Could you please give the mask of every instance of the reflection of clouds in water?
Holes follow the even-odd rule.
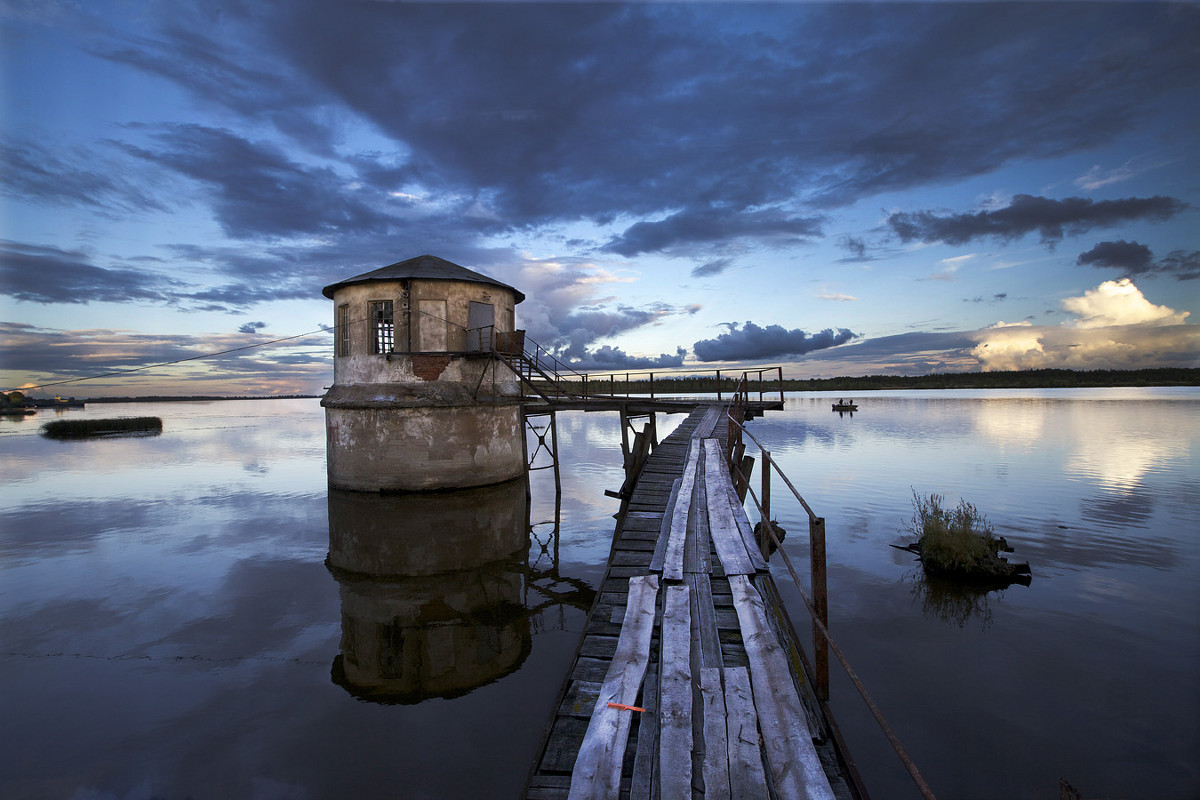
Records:
[[[1065,465],[1065,472],[1109,490],[1122,491],[1137,487],[1148,473],[1165,471],[1170,465],[1187,457],[1185,443],[1177,438],[1166,436],[1147,437],[1139,434],[1111,437],[1098,430],[1093,436],[1079,436],[1074,451]]]
[[[1104,527],[1119,529],[1128,527],[1144,528],[1146,522],[1153,516],[1154,498],[1146,492],[1134,490],[1115,494],[1107,494],[1091,499],[1086,499],[1081,502],[1081,514],[1084,519]]]
[[[1076,568],[1115,567],[1146,567],[1157,570],[1170,571],[1179,566],[1178,543],[1168,538],[1143,535],[1131,536],[1131,526],[1112,526],[1112,534],[1107,533],[1105,528],[1093,528],[1044,531],[1039,535],[1023,538],[1018,542],[1010,539],[1022,558],[1026,557],[1035,570],[1056,565]]]
[[[1047,416],[1045,404],[1013,401],[993,401],[978,405],[978,415],[974,417],[975,426],[978,433],[994,443],[1003,446],[1016,446],[1029,448],[1037,445],[1043,438]]]

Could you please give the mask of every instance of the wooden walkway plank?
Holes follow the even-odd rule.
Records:
[[[670,536],[671,517],[676,504],[682,479],[675,478],[672,485],[672,489],[658,529],[659,533],[653,556],[650,563],[649,570],[655,572],[662,572],[668,543]]]
[[[705,439],[704,481],[708,490],[707,501],[707,510],[713,543],[726,575],[744,575],[756,573],[757,569],[746,549],[729,502],[726,486],[729,482],[728,475],[722,469],[724,462],[719,441],[713,439]]]
[[[663,579],[681,581],[683,573],[683,549],[685,544],[698,462],[700,449],[698,443],[693,440],[684,469],[675,503],[670,516],[669,537],[663,562]]]
[[[725,686],[724,698],[727,716],[728,762],[730,792],[734,798],[765,798],[769,795],[763,766],[757,715],[755,709],[748,670],[734,667],[724,670]]]
[[[615,654],[605,677],[573,769],[569,800],[586,800],[617,797],[632,714],[637,712],[608,707],[608,703],[634,704],[647,667],[659,585],[658,576],[651,575],[630,578],[628,582],[629,599]]]
[[[686,585],[667,586],[662,620],[660,670],[659,719],[659,756],[658,773],[661,798],[687,798],[691,796],[693,735],[692,724],[692,680],[690,664],[691,620],[689,591]]]
[[[793,684],[785,654],[767,620],[762,597],[745,575],[732,575],[729,580],[750,665],[750,676],[754,702],[759,718],[767,764],[775,791],[780,800],[832,800],[834,795],[813,744],[804,709]]]
[[[727,735],[726,708],[721,682],[721,671],[719,667],[702,667],[700,671],[700,688],[703,706],[704,760],[703,764],[704,800],[731,800],[729,773],[730,756]]]

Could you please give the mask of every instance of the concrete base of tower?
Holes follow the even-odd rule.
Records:
[[[356,402],[357,392],[330,393],[326,398],[327,468],[330,487],[371,492],[418,491],[484,486],[510,480],[524,475],[523,425],[520,404],[503,402],[444,405],[415,405],[411,396],[404,399],[382,397],[375,386],[368,402]]]

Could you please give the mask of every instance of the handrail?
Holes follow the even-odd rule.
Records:
[[[550,379],[558,391],[586,399],[593,397],[634,397],[628,393],[635,379],[641,380],[641,376],[648,376],[649,397],[654,400],[656,393],[655,376],[659,377],[659,387],[690,375],[701,376],[699,380],[713,380],[702,376],[715,373],[715,386],[718,400],[724,400],[722,370],[681,370],[664,372],[659,370],[642,372],[618,371],[596,373],[580,372],[561,360],[541,344],[524,336],[522,331],[508,332],[495,330],[495,324],[467,330],[469,342],[472,333],[478,332],[478,348],[502,358],[519,355],[523,360]],[[764,402],[768,373],[776,374],[771,380],[777,382],[780,404],[784,399],[782,366],[774,366],[743,371],[737,387],[747,383],[750,374],[756,374],[759,401]],[[514,337],[512,344],[519,342],[520,354],[515,345],[511,352],[499,345],[506,335]],[[617,395],[615,386],[617,377],[623,375],[625,394]],[[603,377],[608,377],[609,391],[592,389],[595,384],[603,385]],[[527,381],[532,384],[532,376]]]
[[[844,669],[920,792],[926,800],[937,799],[862,681],[828,630],[827,610],[822,596],[816,602],[823,608],[817,608],[805,592],[798,575],[769,517],[769,496],[760,501],[750,484],[749,476],[741,471],[740,465],[731,464],[731,475],[735,472],[747,488],[749,495],[762,516],[762,528],[780,555],[812,619],[814,634],[819,634]],[[731,430],[736,426],[740,445],[740,434],[745,433],[758,446],[763,456],[763,475],[764,495],[769,491],[770,481],[769,476],[772,469],[781,477],[810,516],[810,531],[819,530],[821,584],[824,576],[824,520],[816,515],[800,495],[790,480],[758,440],[746,430],[741,419],[729,414],[729,422]],[[818,682],[821,678],[821,655],[818,651]],[[823,595],[823,587],[814,586],[814,595],[820,590]],[[828,686],[826,673],[824,690],[827,698]],[[814,541],[814,556],[817,548]]]

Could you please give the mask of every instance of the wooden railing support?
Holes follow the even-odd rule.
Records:
[[[814,617],[820,621],[822,627],[818,627],[814,621],[813,629],[816,690],[819,698],[826,702],[829,698],[828,643],[822,628],[828,631],[828,613],[826,567],[825,519],[821,517],[810,518],[810,549],[811,589],[813,597]]]
[[[770,452],[765,450],[761,450],[762,466],[761,491],[761,507],[760,511],[761,525],[760,549],[764,559],[769,559],[770,551],[769,547],[770,535],[767,527],[770,523],[771,501],[771,472],[773,464]]]

